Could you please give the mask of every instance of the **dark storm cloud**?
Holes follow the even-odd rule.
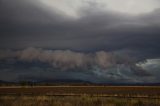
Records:
[[[19,81],[24,80],[35,81],[48,80],[67,79],[87,81],[99,83],[103,83],[112,82],[116,83],[117,81],[125,83],[130,82],[135,83],[140,82],[144,82],[149,81],[146,79],[154,77],[156,77],[150,73],[152,72],[148,71],[147,71],[140,67],[136,65],[136,61],[126,56],[127,57],[122,57],[115,54],[109,53],[104,51],[100,51],[95,53],[89,53],[91,54],[86,53],[69,51],[69,50],[64,51],[60,50],[46,50],[33,48],[29,48],[27,49],[15,51],[11,50],[1,50],[0,54],[0,68],[1,72],[0,79],[2,80],[11,81]],[[153,80],[150,80],[150,82],[155,82],[154,78]]]
[[[136,51],[144,53],[149,56],[155,53],[157,53],[153,55],[159,56],[160,50],[159,52],[160,30],[160,25],[159,20],[160,14],[158,10],[148,14],[139,16],[131,16],[123,14],[107,11],[105,11],[95,7],[95,10],[92,5],[88,5],[91,7],[85,7],[81,12],[80,18],[71,20],[64,15],[56,13],[56,11],[51,13],[46,11],[37,4],[34,3],[34,1],[26,2],[18,0],[11,1],[7,0],[1,0],[1,4],[0,8],[1,14],[1,26],[0,24],[1,29],[0,33],[1,37],[1,48],[18,48],[35,47],[39,47],[57,49],[69,49],[81,51],[88,51],[105,50],[109,51],[130,50]]]
[[[41,7],[40,6],[39,4],[36,4],[36,0],[26,0],[28,1],[22,0],[24,1],[20,0],[11,0],[13,1],[7,0],[0,0],[0,11],[1,15],[0,17],[1,21],[0,22],[5,24],[9,23],[7,24],[15,24],[13,25],[20,24],[33,24],[38,23],[36,24],[40,23],[41,25],[41,23],[45,24],[49,23],[53,21],[53,19],[56,20],[55,22],[59,20],[60,13],[59,16],[56,12],[53,14],[50,13]],[[55,11],[57,10],[52,10]],[[54,18],[51,17],[53,16]]]
[[[117,56],[113,56],[115,55],[104,51],[98,51],[94,53],[88,53],[76,52],[68,50],[47,50],[32,48],[25,48],[27,49],[15,51],[11,50],[1,50],[0,53],[0,60],[13,59],[20,61],[32,62],[37,61],[50,64],[51,65],[55,68],[58,68],[63,70],[74,69],[88,69],[90,66],[91,68],[95,66],[102,68],[100,69],[111,67],[117,64],[121,64],[132,65],[136,63],[136,62],[128,58]]]
[[[144,61],[149,58],[160,58],[160,44],[159,46],[160,38],[160,13],[158,9],[150,13],[134,16],[124,14],[116,12],[103,10],[98,4],[94,3],[88,2],[88,6],[84,7],[79,10],[79,17],[75,18],[68,16],[55,9],[52,10],[52,12],[47,10],[40,4],[35,0],[24,1],[20,0],[0,0],[0,48],[4,49],[8,49],[8,51],[2,49],[0,53],[0,58],[6,69],[11,70],[17,69],[18,65],[15,68],[14,66],[9,69],[10,65],[10,62],[13,62],[14,58],[19,58],[21,62],[26,61],[32,62],[36,61],[53,65],[55,69],[55,67],[65,69],[69,69],[82,67],[84,68],[88,63],[92,68],[92,72],[86,75],[85,73],[78,74],[70,72],[71,75],[68,75],[68,78],[76,74],[76,78],[81,74],[85,76],[84,79],[88,77],[88,81],[92,79],[90,74],[94,74],[95,76],[100,75],[96,80],[108,80],[116,81],[121,80],[128,80],[132,82],[140,81],[144,81],[153,77],[153,81],[155,81],[154,77],[147,71],[135,65],[137,62]],[[117,70],[117,64],[121,64],[120,68],[120,72],[114,70]],[[96,55],[100,59],[97,63],[96,59]],[[6,63],[3,62],[6,59],[11,61]],[[29,47],[37,47],[42,49],[31,48],[27,49]],[[52,64],[58,61],[60,64]],[[98,68],[94,69],[96,66],[100,66]],[[145,79],[139,77],[141,77],[148,77]],[[59,51],[56,56],[54,54]],[[58,54],[59,58],[55,58]],[[28,76],[32,76],[29,73]],[[26,70],[22,72],[23,74]],[[100,56],[98,55],[100,52]],[[91,56],[88,54],[92,54]],[[114,53],[115,55],[111,54]]]
[[[21,63],[27,62],[27,64],[31,64],[33,65],[32,66],[26,65],[29,67],[33,67],[33,66],[37,67],[42,68],[44,67],[38,66],[37,65],[32,63],[43,63],[42,66],[43,66],[44,63],[49,65],[47,66],[52,68],[60,71],[68,71],[72,70],[78,72],[90,72],[94,73],[94,72],[98,75],[102,76],[104,72],[108,72],[108,70],[112,70],[113,67],[116,67],[118,69],[117,67],[120,65],[125,65],[123,66],[128,67],[128,69],[132,71],[132,74],[138,76],[142,77],[151,76],[151,74],[146,71],[142,68],[136,65],[137,61],[136,60],[126,56],[117,55],[115,54],[103,51],[98,51],[94,53],[88,53],[76,52],[68,50],[47,50],[32,48],[28,48],[26,49],[17,51],[7,50],[2,50],[0,53],[0,61],[3,61],[4,65],[7,65],[11,63],[15,67],[19,67],[24,66],[23,64],[19,64],[16,66],[17,62],[16,61],[20,62]],[[122,77],[121,74],[117,76],[121,76],[122,79],[123,77],[123,75]],[[12,62],[10,61],[6,61],[8,60],[12,60]],[[11,68],[12,65],[10,65]]]

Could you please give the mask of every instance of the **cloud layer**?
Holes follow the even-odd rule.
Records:
[[[41,70],[51,70],[52,76],[56,77],[57,76],[64,77],[67,72],[69,73],[68,78],[78,78],[82,75],[85,80],[104,81],[124,81],[129,80],[130,82],[147,81],[156,82],[159,76],[154,73],[159,73],[158,69],[150,65],[144,67],[143,66],[136,66],[141,62],[152,59],[159,59],[160,57],[160,16],[160,2],[157,0],[118,0],[120,1],[112,0],[59,0],[0,0],[0,69],[4,70],[0,72],[1,77],[9,75],[15,77],[28,75],[25,77],[32,76],[36,76],[36,79],[40,77],[40,73],[45,73]],[[46,74],[45,78],[50,77],[51,79],[51,75]],[[150,70],[153,70],[154,75],[151,74]],[[159,63],[157,63],[155,67],[159,67]],[[58,71],[60,70],[68,70],[66,71]],[[36,47],[34,48],[28,48],[30,47]],[[17,73],[16,70],[20,70]],[[95,80],[91,77],[95,77]],[[36,70],[40,70],[40,72]]]
[[[22,49],[30,47],[35,47],[51,49],[65,49],[83,51],[98,51],[102,50],[111,51],[119,51],[123,50],[137,52],[136,56],[137,55],[145,54],[148,58],[153,58],[158,55],[158,58],[160,53],[159,49],[160,35],[159,37],[160,31],[160,24],[159,20],[160,16],[160,13],[158,9],[150,13],[145,14],[136,16],[132,16],[111,11],[106,11],[100,8],[95,5],[90,5],[86,7],[81,8],[79,13],[81,18],[73,19],[63,14],[56,9],[52,9],[52,12],[47,10],[41,5],[35,1],[25,1],[16,0],[12,1],[6,0],[1,0],[0,13],[4,15],[0,15],[0,28],[2,29],[0,32],[0,48],[7,48]]]
[[[6,80],[6,77],[4,79],[3,75],[6,74],[10,76],[7,80],[11,79],[12,77],[15,81],[24,80],[42,80],[49,79],[53,80],[58,79],[76,79],[88,81],[93,82],[100,83],[115,82],[113,83],[121,82],[125,83],[130,82],[134,83],[139,82],[144,82],[149,78],[155,77],[150,72],[150,70],[146,71],[141,65],[137,65],[138,62],[139,64],[139,60],[132,58],[128,56],[122,56],[122,55],[104,51],[98,51],[93,53],[78,52],[67,50],[49,50],[38,48],[25,48],[27,49],[19,50],[1,50],[0,53],[0,67],[2,75],[1,79]],[[42,73],[47,76],[40,75],[40,73]],[[70,74],[68,75],[64,76],[66,75],[64,74]],[[51,75],[48,74],[51,73]],[[9,75],[14,75],[12,76]]]
[[[69,0],[71,1],[61,0],[62,1],[57,0],[51,1],[53,0],[39,0],[39,3],[42,3],[42,5],[46,5],[50,10],[52,9],[56,9],[64,13],[65,14],[69,15],[73,17],[78,17],[79,15],[79,11],[80,9],[85,7],[90,6],[98,7],[100,9],[112,11],[119,12],[127,14],[135,15],[147,13],[151,12],[156,9],[159,8],[159,4],[160,4],[158,0],[144,0],[138,1],[140,0],[118,0],[120,1],[112,0],[79,0]]]
[[[46,50],[35,48],[26,48],[28,49],[13,51],[15,50],[1,50],[0,53],[0,60],[13,59],[17,60],[18,61],[35,62],[37,61],[50,64],[51,65],[55,68],[58,68],[63,70],[74,69],[74,70],[79,69],[85,69],[92,68],[96,66],[102,69],[106,69],[110,67],[112,67],[118,64],[130,65],[134,65],[135,63],[131,59],[126,56],[126,57],[119,56],[112,53],[109,53],[104,51],[100,51],[93,53],[88,53],[76,52],[68,50]]]

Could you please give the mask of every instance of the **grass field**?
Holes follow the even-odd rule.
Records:
[[[49,86],[51,87],[43,86],[37,86],[31,87],[27,86],[19,87],[0,87],[0,106],[160,106],[160,87],[156,86],[105,86]]]

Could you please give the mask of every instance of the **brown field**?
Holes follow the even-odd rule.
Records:
[[[49,86],[51,87],[43,86],[27,87],[22,86],[24,87],[0,87],[0,95],[4,95],[2,94],[8,95],[6,94],[13,95],[44,95],[49,96],[49,95],[53,96],[63,95],[72,95],[83,95],[100,96],[114,96],[131,97],[155,97],[159,98],[160,96],[160,87],[154,86],[119,86]]]
[[[16,87],[17,86],[13,87],[0,87],[0,106],[160,106],[160,87],[156,86],[48,86],[35,86],[31,87],[27,86],[20,87],[22,86]]]

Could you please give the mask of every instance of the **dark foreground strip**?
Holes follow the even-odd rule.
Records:
[[[160,87],[158,86],[121,86],[53,86],[47,87],[49,86],[41,86],[43,87],[38,86],[28,87],[24,87],[18,86],[20,87],[14,86],[16,87],[0,87],[0,95],[25,95],[32,96],[36,95],[51,96],[83,96],[83,95],[99,97],[110,97],[127,98],[145,98],[156,99],[160,99]]]
[[[111,97],[118,98],[134,98],[149,99],[160,99],[160,97],[156,97],[152,96],[154,97],[144,96],[121,96],[117,95],[119,96],[111,95],[97,95],[83,94],[44,94],[46,95],[38,94],[34,94],[30,93],[20,94],[13,93],[9,93],[7,94],[0,94],[0,96],[57,96],[61,97],[68,96],[79,96],[77,97],[83,96],[96,97],[100,97],[113,98]]]

